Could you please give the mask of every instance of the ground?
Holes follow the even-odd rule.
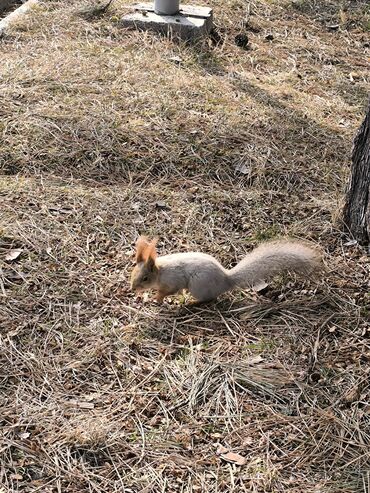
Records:
[[[127,2],[116,0],[103,15],[86,15],[86,1],[44,1],[0,40],[0,172],[0,345],[1,406],[0,479],[4,492],[275,492],[368,492],[370,487],[370,388],[369,260],[365,251],[342,231],[340,215],[349,170],[352,140],[364,115],[368,95],[370,14],[365,2],[305,0],[212,1],[218,35],[198,46],[188,46],[150,34],[122,30],[118,24]],[[160,307],[147,296],[139,298],[129,291],[127,280],[133,264],[134,243],[139,233],[159,236],[159,253],[198,249],[216,256],[226,266],[232,266],[261,240],[287,235],[312,241],[322,249],[328,272],[317,280],[277,279],[262,293],[236,291],[207,306],[192,306],[188,296],[175,296]],[[219,445],[245,458],[245,465],[236,465],[217,454]],[[247,50],[234,43],[237,34],[248,34]]]

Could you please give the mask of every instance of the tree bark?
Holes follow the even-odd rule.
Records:
[[[370,243],[370,101],[366,116],[354,140],[352,155],[352,163],[350,181],[346,197],[346,201],[343,213],[343,217],[344,223],[353,236],[360,244],[367,245]]]

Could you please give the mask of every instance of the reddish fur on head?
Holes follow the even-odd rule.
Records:
[[[136,243],[136,263],[142,262],[147,263],[150,259],[153,263],[157,256],[156,249],[157,239],[153,239],[152,241],[149,241],[148,237],[144,236],[140,236]]]
[[[155,285],[158,273],[158,269],[155,264],[155,262],[157,255],[156,249],[157,239],[150,240],[144,236],[140,236],[136,243],[136,264],[131,275],[131,288],[135,290],[140,290],[149,289]]]

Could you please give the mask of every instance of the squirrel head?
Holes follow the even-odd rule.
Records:
[[[137,291],[142,291],[153,288],[155,287],[158,275],[158,268],[155,262],[157,256],[156,247],[157,240],[155,239],[149,242],[148,237],[140,236],[136,244],[136,264],[131,275],[131,289]]]

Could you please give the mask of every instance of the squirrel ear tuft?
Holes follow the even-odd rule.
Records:
[[[145,236],[140,236],[137,241],[136,244],[136,263],[139,263],[145,261],[146,257],[146,251],[147,249],[150,244],[147,237]]]
[[[144,260],[146,264],[149,268],[153,268],[155,264],[155,259],[157,258],[156,245],[158,240],[157,239],[153,239],[150,243],[148,243],[144,252]]]

